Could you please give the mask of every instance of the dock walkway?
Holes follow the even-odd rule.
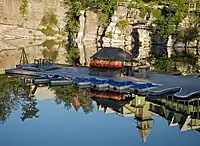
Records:
[[[188,77],[165,74],[151,74],[149,79],[142,79],[131,77],[115,78],[115,80],[120,81],[130,81],[146,83],[152,82],[150,83],[161,85],[156,88],[150,89],[149,88],[149,93],[161,93],[163,89],[164,90],[168,89],[181,88],[174,95],[175,97],[182,98],[184,99],[196,94],[200,94],[200,77],[192,76],[186,76]],[[55,70],[45,71],[35,71],[25,70],[20,68],[6,69],[4,73],[9,74],[31,76],[39,76],[44,74],[47,75],[60,75],[66,77],[85,77],[89,78],[90,77],[94,77],[89,74],[89,68],[85,67],[73,67],[59,66],[60,68]],[[97,77],[95,78],[104,79],[109,79],[111,78],[105,77]]]

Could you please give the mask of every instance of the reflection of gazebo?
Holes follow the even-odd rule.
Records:
[[[93,75],[105,76],[116,77],[120,77],[124,75],[128,75],[131,73],[133,62],[133,58],[131,54],[127,52],[120,48],[105,47],[99,51],[91,57],[90,66],[90,73]]]
[[[99,109],[100,107],[103,111],[103,108],[106,113],[107,109],[108,108],[109,108],[115,111],[120,113],[123,112],[123,106],[124,106],[131,101],[129,99],[125,100],[120,100],[122,101],[116,100],[101,98],[93,96],[93,97],[90,98],[97,103],[97,108]]]

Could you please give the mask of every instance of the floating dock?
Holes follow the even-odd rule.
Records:
[[[70,67],[59,65],[55,65],[50,67],[49,66],[47,70],[43,69],[38,69],[30,64],[31,65],[18,66],[15,68],[5,70],[5,73],[9,75],[16,75],[33,76],[37,78],[36,76],[40,77],[43,76],[50,76],[54,75],[61,76],[65,78],[72,78],[74,82],[66,81],[63,82],[67,84],[73,83],[79,86],[83,85],[98,89],[100,90],[102,86],[105,90],[107,87],[117,92],[123,90],[125,90],[121,92],[125,92],[139,94],[143,94],[150,97],[157,97],[170,94],[170,93],[175,97],[184,99],[189,98],[194,95],[200,94],[200,76],[186,76],[188,77],[174,75],[164,74],[150,74],[150,77],[147,79],[141,79],[128,76],[129,77],[118,78],[114,78],[95,76],[90,76],[89,68],[85,67]],[[56,83],[56,85],[59,85],[59,79],[58,82],[54,80]]]

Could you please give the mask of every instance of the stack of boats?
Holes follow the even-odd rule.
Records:
[[[72,84],[72,79],[69,77],[65,77],[58,75],[40,75],[42,76],[38,76],[34,77],[32,83],[33,81],[33,84],[37,85],[44,84],[48,84],[52,86],[56,86],[59,85],[57,86],[61,85],[60,86],[64,85],[68,85]]]
[[[112,79],[108,79],[102,80],[104,79],[90,78],[80,78],[78,77],[73,80],[73,84],[74,82],[76,86],[81,87],[88,87],[99,90],[108,90],[112,91],[121,92],[125,91],[125,92],[129,91],[133,91],[134,93],[145,92],[151,89],[156,87],[159,86],[152,83],[139,83],[131,81],[117,81]]]
[[[38,84],[36,85],[43,84],[48,84],[52,86],[72,85],[73,84],[78,87],[81,88],[91,88],[99,91],[104,90],[108,90],[110,91],[124,93],[122,92],[129,93],[136,93],[138,94],[148,92],[150,88],[151,89],[158,86],[151,83],[139,83],[131,81],[119,81],[112,79],[100,79],[93,77],[65,77],[58,75],[41,75],[41,76],[33,78],[33,84]]]

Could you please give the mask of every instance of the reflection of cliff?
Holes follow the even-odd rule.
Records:
[[[42,0],[38,1],[30,0],[0,0],[0,71],[6,68],[13,67],[19,62],[19,58],[21,51],[17,50],[21,47],[24,47],[28,55],[29,62],[32,62],[34,58],[41,58],[44,56],[41,51],[49,49],[42,44],[47,40],[62,38],[64,34],[63,30],[65,27],[64,17],[65,15],[65,10],[62,4],[63,0]],[[45,29],[41,33],[41,29],[46,27],[41,25],[42,18],[43,20],[45,15],[50,10],[54,12],[54,16],[56,17],[56,26],[52,26],[53,29]],[[58,49],[58,44],[55,45],[51,51],[51,53],[53,49],[57,49],[58,53],[58,57],[56,61],[60,63],[65,63],[65,57],[62,58],[61,54],[64,56],[66,52],[64,47]],[[45,36],[50,34],[50,32],[54,32],[55,36]],[[60,31],[61,35],[56,33]],[[44,25],[51,23],[45,21],[47,24]],[[60,41],[57,39],[56,43]],[[44,19],[47,20],[49,19]]]
[[[18,40],[17,39],[13,40],[7,40],[6,42],[2,42],[1,46],[0,47],[1,48],[0,55],[0,70],[2,71],[6,68],[11,68],[15,67],[15,65],[19,64],[20,60],[20,57],[22,52],[21,47],[23,47],[24,48],[29,62],[31,63],[37,58],[44,58],[53,60],[55,62],[59,63],[64,64],[66,59],[66,51],[65,47],[61,41],[47,40],[43,42],[38,40],[31,43],[27,42],[30,40],[26,39],[22,39]],[[51,47],[48,46],[51,45]]]

